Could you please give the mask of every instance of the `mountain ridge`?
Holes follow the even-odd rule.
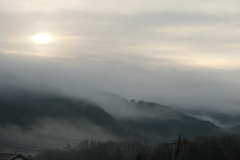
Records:
[[[99,127],[110,134],[123,140],[139,140],[148,142],[165,141],[170,141],[175,138],[177,134],[181,132],[187,139],[193,139],[198,136],[209,135],[220,135],[237,132],[237,130],[227,130],[216,126],[212,123],[189,116],[170,107],[151,102],[138,101],[132,100],[128,101],[127,99],[115,94],[108,97],[111,102],[109,106],[107,107],[102,104],[84,99],[73,98],[58,94],[32,92],[24,89],[22,90],[12,90],[0,92],[0,125],[4,126],[9,125],[16,125],[20,127],[31,127],[44,118],[51,118],[57,120],[64,120],[78,128],[78,124],[87,121],[94,125]],[[116,117],[107,110],[118,112],[122,115]],[[108,104],[107,97],[102,101]],[[122,110],[122,114],[118,111]],[[127,116],[123,115],[128,113]]]

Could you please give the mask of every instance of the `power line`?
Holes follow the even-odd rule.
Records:
[[[7,128],[7,127],[2,130],[4,131],[9,131],[22,134],[32,136],[38,138],[42,138],[55,141],[67,143],[78,144],[84,139],[79,140],[81,139],[76,139],[63,137],[52,135],[40,133],[33,132],[29,130],[23,129],[17,129]],[[101,137],[107,140],[108,139],[110,138],[105,137]],[[151,146],[153,146],[152,144]]]
[[[39,150],[46,151],[56,152],[57,151],[52,149],[46,148],[35,146],[29,145],[17,143],[4,140],[0,140],[1,145],[3,146],[7,145],[5,146],[13,146],[17,148],[26,149],[36,150],[39,151]]]
[[[0,145],[5,147],[21,149],[21,150],[36,151],[45,153],[58,154],[63,154],[78,155],[82,155],[97,154],[95,153],[80,153],[72,152],[56,149],[44,148],[42,147],[29,145],[17,143],[4,140],[0,140]]]
[[[45,134],[33,132],[28,130],[20,130],[8,128],[4,128],[4,130],[8,130],[9,131],[18,133],[27,135],[39,138],[43,138],[51,140],[63,142],[68,143],[72,143],[76,144],[80,142],[82,140],[77,139],[73,139],[64,137],[57,136]]]
[[[76,139],[74,139],[63,137],[57,136],[46,134],[38,133],[34,132],[24,129],[17,129],[7,128],[7,127],[2,130],[4,130],[18,133],[23,134],[30,136],[36,137],[38,138],[42,138],[55,141],[67,143],[78,144],[83,140]],[[159,145],[155,144],[156,145],[152,144],[147,146],[156,147]],[[130,144],[126,144],[128,145],[124,144],[129,147],[129,146],[133,146]],[[136,145],[140,146],[144,144],[136,144],[134,146]],[[123,144],[122,144],[120,145],[125,145]],[[42,147],[41,149],[43,149]]]

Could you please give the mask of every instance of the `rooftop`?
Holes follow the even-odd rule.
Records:
[[[28,159],[20,154],[8,153],[1,153],[0,151],[0,160],[14,160],[18,158],[20,159],[27,160],[28,160]]]

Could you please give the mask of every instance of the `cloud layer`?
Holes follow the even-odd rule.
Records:
[[[238,101],[240,76],[239,71],[240,67],[239,62],[240,58],[239,51],[240,2],[236,0],[200,1],[187,0],[179,1],[153,0],[149,1],[137,0],[128,1],[102,0],[104,1],[90,0],[86,2],[75,0],[68,1],[64,0],[58,1],[20,1],[14,0],[10,1],[2,0],[0,8],[0,30],[1,34],[0,41],[0,79],[17,79],[26,84],[37,84],[49,86],[72,95],[79,96],[83,95],[90,97],[93,90],[112,92],[131,98],[160,102],[162,104],[195,108],[207,108],[224,111],[239,112],[239,105]],[[54,42],[44,45],[35,44],[32,39],[38,32],[47,32],[52,38]]]

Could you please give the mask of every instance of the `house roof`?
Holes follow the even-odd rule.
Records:
[[[20,158],[24,160],[28,160],[28,159],[20,154],[6,153],[0,153],[0,160],[14,160],[18,158]]]

